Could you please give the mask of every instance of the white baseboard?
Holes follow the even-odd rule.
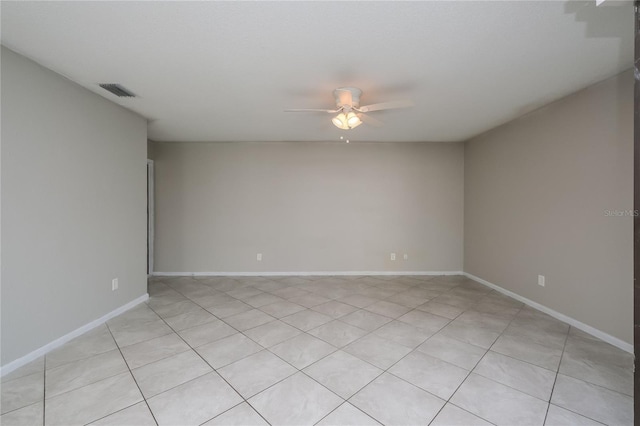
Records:
[[[465,272],[464,275],[471,279],[491,288],[536,309],[549,315],[574,327],[598,338],[629,353],[633,353],[633,345],[611,335],[547,307],[494,284],[471,274]]]
[[[357,275],[368,276],[390,276],[423,275],[427,276],[446,275],[463,275],[463,271],[312,271],[314,272],[302,271],[295,272],[287,271],[282,272],[153,272],[152,276],[352,276]]]
[[[116,309],[97,319],[33,351],[26,355],[0,367],[0,377],[5,375],[23,366],[56,348],[61,346],[74,338],[79,336],[87,332],[104,323],[110,319],[132,308],[141,303],[145,302],[149,297],[148,292]]]

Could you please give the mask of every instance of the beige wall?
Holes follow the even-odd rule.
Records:
[[[96,319],[146,293],[146,120],[128,111],[3,47],[1,77],[2,156],[1,161],[2,218],[1,361],[4,365]],[[111,278],[119,277],[119,291],[111,292]]]
[[[579,92],[471,140],[465,144],[465,232],[464,267],[465,271],[578,320],[628,342],[632,343],[633,273],[633,217],[608,217],[604,211],[633,209],[633,74],[629,71]],[[537,274],[546,275],[546,287],[537,286]]]
[[[463,145],[458,143],[286,143],[155,143],[156,232],[155,271],[166,272],[344,271],[460,271],[462,267],[463,207]],[[391,262],[388,255],[392,252],[398,253],[398,260]],[[263,253],[263,262],[256,262],[256,253]],[[406,262],[401,258],[405,252],[410,257]]]

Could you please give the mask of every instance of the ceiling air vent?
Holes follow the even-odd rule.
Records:
[[[99,84],[99,86],[115,95],[119,97],[135,97],[135,94],[134,94],[119,84]]]

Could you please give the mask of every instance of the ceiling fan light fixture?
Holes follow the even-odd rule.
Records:
[[[352,129],[362,124],[362,122],[358,116],[354,113],[353,112],[349,112],[346,117],[347,119],[347,124],[350,129]]]
[[[363,123],[358,116],[352,112],[346,113],[348,114],[340,113],[336,117],[332,118],[332,123],[337,127],[343,130],[347,130],[352,129]]]
[[[337,127],[343,130],[348,130],[349,128],[347,120],[347,116],[343,113],[339,113],[336,117],[332,118],[332,123]]]

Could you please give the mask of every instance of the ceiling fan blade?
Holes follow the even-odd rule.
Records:
[[[374,118],[363,113],[361,113],[357,115],[361,120],[363,123],[376,127],[381,127],[385,124],[383,122]]]
[[[390,109],[405,108],[414,106],[414,103],[410,100],[401,100],[397,101],[393,101],[374,104],[363,106],[358,109],[360,111],[367,112]]]
[[[351,106],[353,105],[352,92],[349,90],[339,88],[334,91],[337,92],[337,93],[339,100],[340,105],[346,105]]]
[[[284,112],[316,112],[333,113],[337,113],[341,111],[342,110],[337,110],[319,109],[285,109]]]

